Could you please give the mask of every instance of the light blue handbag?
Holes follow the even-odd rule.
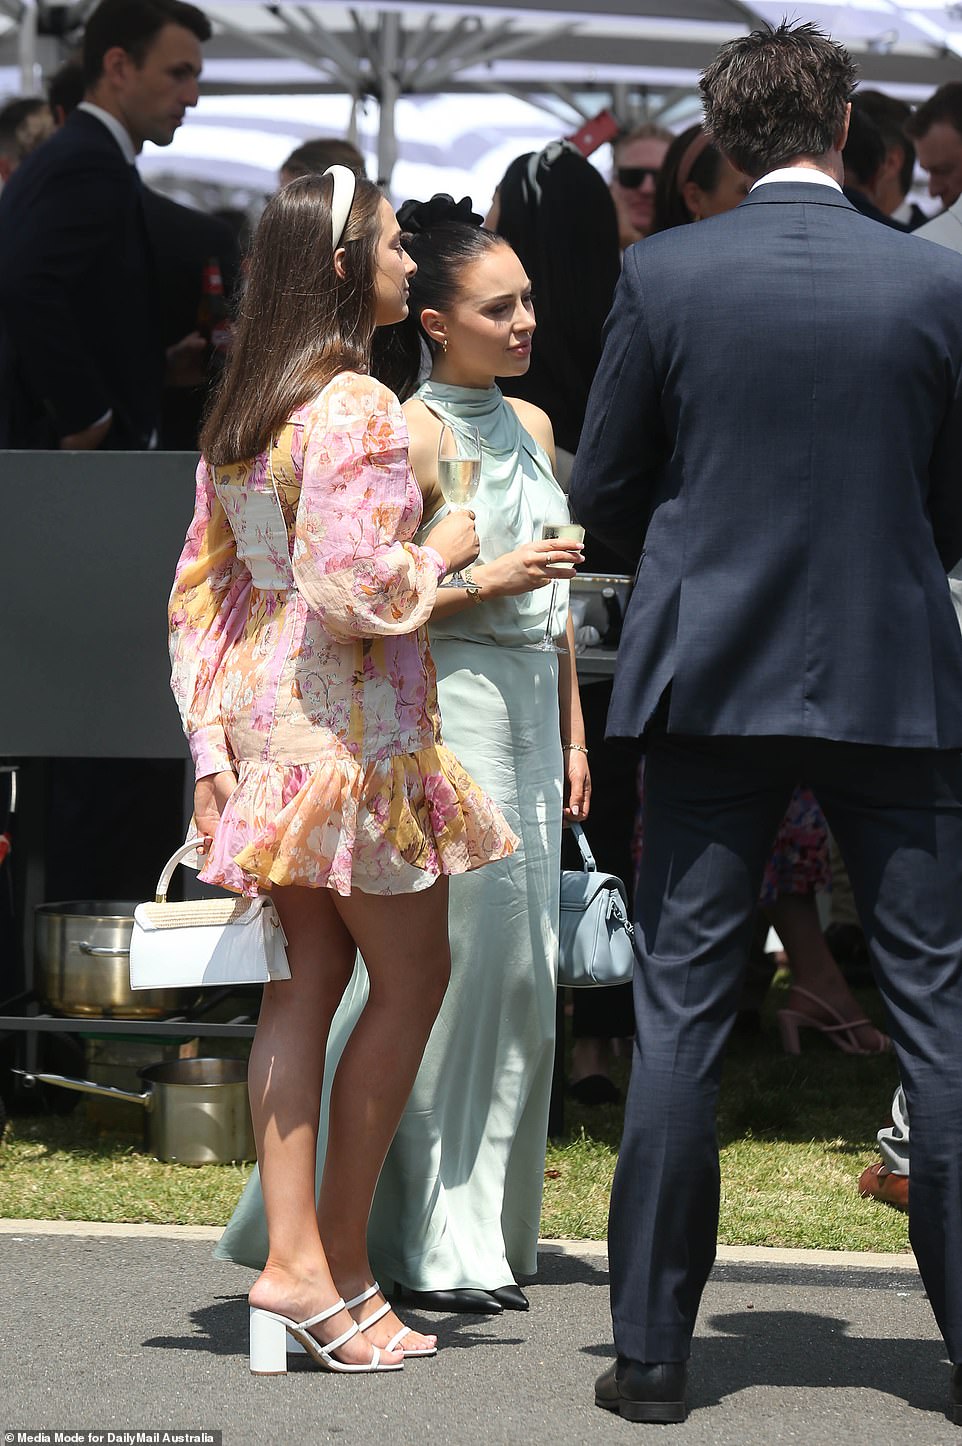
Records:
[[[582,827],[574,823],[571,828],[584,862],[583,870],[561,870],[558,986],[563,987],[609,986],[631,982],[634,964],[633,929],[629,916],[626,887],[617,876],[599,871]]]

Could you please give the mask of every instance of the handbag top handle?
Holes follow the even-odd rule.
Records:
[[[572,834],[577,843],[583,859],[585,872],[597,872],[597,865],[583,829],[580,824],[573,822],[571,826]]]
[[[181,847],[177,849],[164,866],[158,880],[154,902],[160,904],[166,903],[167,890],[176,867],[203,842],[202,837],[198,835],[186,841]]]

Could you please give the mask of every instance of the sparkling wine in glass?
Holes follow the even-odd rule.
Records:
[[[571,522],[545,523],[542,527],[542,540],[571,540],[583,543],[585,535],[585,529],[577,523]],[[552,582],[544,634],[541,640],[536,646],[538,650],[545,652],[558,652],[553,635],[552,628],[557,587],[557,580]],[[548,569],[568,566],[568,561],[545,564]]]
[[[481,455],[480,438],[477,429],[467,426],[456,430],[444,424],[439,438],[437,471],[440,490],[451,511],[466,510],[477,493],[481,472]],[[440,585],[450,587],[465,587],[466,581],[458,568]]]

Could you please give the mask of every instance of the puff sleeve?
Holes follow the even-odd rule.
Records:
[[[220,715],[221,668],[226,651],[244,628],[252,579],[246,565],[237,557],[233,534],[214,488],[207,464],[202,457],[197,473],[194,515],[176,571],[168,609],[171,686],[189,742],[198,778],[231,768],[232,763]]]
[[[399,402],[389,390],[370,377],[346,373],[323,392],[305,416],[302,488],[297,513],[292,563],[297,587],[326,630],[338,640],[412,632],[428,621],[445,564],[435,549],[409,542],[418,522],[408,455],[408,430]]]

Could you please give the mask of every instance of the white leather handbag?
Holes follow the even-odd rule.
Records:
[[[291,977],[286,952],[286,939],[276,910],[268,895],[259,895],[252,899],[234,896],[168,904],[166,894],[174,869],[194,851],[202,840],[196,836],[176,851],[166,863],[158,881],[155,901],[136,905],[130,945],[130,977],[132,989],[185,988],[261,983]]]

